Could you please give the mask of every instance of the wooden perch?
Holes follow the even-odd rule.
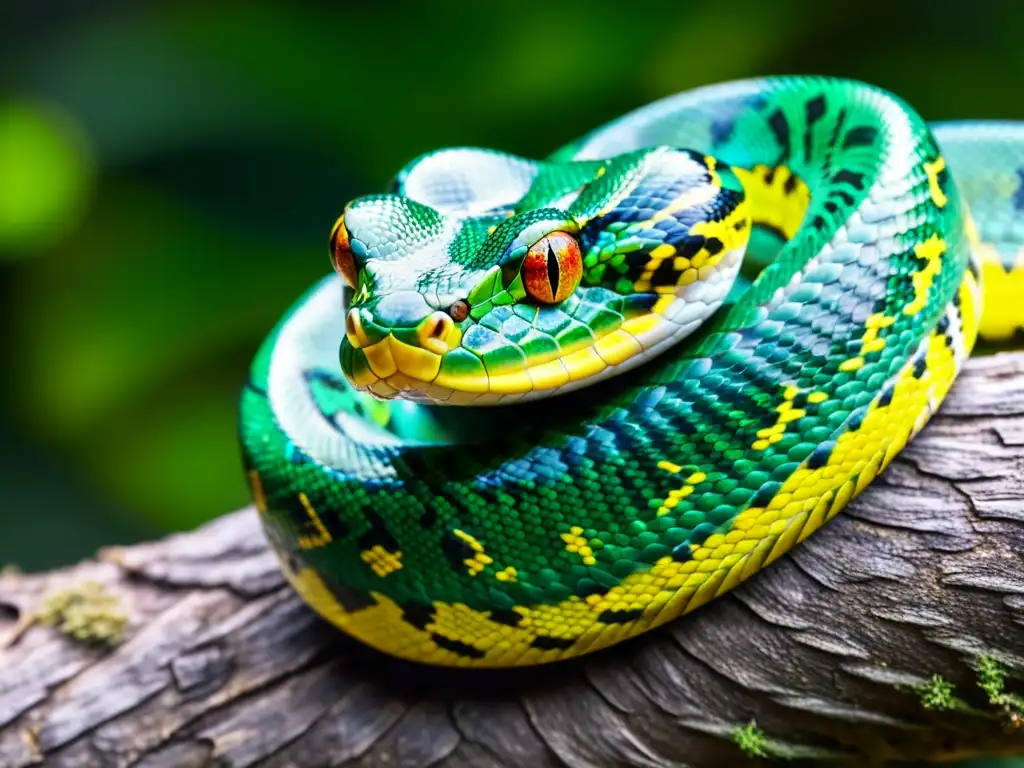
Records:
[[[50,574],[0,574],[0,675],[0,766],[349,766],[522,768],[734,765],[757,753],[771,757],[913,759],[1024,752],[1020,691],[1024,658],[1024,353],[972,359],[940,414],[910,448],[842,515],[744,586],[658,631],[583,660],[506,673],[433,669],[393,660],[360,646],[314,617],[283,582],[251,509],[228,515],[195,532],[99,554],[99,560]],[[122,644],[100,648],[72,638],[34,618],[53,594],[95,580],[116,596],[128,620]],[[64,627],[70,633],[89,625],[88,613]]]

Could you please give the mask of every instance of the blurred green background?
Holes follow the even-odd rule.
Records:
[[[903,95],[929,119],[968,117],[1024,118],[1019,76],[1024,70],[1024,3],[865,0],[826,4],[813,0],[622,2],[406,3],[198,2],[17,0],[0,4],[0,322],[0,562],[38,570],[87,556],[98,547],[191,527],[248,502],[235,443],[236,396],[251,354],[275,319],[304,288],[328,269],[325,239],[347,198],[379,189],[414,154],[443,145],[475,143],[537,157],[607,120],[656,98],[701,84],[760,74],[818,72],[866,79]]]

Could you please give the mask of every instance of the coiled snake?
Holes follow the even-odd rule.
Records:
[[[246,469],[266,532],[291,583],[316,611],[357,639],[393,655],[440,665],[511,666],[540,664],[604,648],[701,606],[763,568],[832,518],[888,464],[938,408],[979,334],[1006,338],[1024,321],[1024,259],[1016,263],[1024,235],[1024,127],[1010,123],[926,124],[904,101],[866,84],[816,76],[730,82],[669,97],[620,118],[538,162],[478,148],[447,149],[421,156],[399,172],[389,192],[348,203],[330,235],[334,271],[289,309],[257,354],[241,399],[241,439]]]

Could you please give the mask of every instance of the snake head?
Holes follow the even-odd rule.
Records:
[[[514,402],[572,390],[634,367],[689,335],[720,306],[734,282],[750,234],[750,219],[740,182],[728,167],[696,152],[659,147],[599,160],[558,163],[533,161],[483,149],[448,149],[420,157],[398,174],[391,193],[358,198],[347,205],[331,234],[331,262],[351,290],[340,356],[343,372],[354,387],[384,399],[397,397],[438,404],[486,404]]]

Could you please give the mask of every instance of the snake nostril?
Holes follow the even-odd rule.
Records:
[[[439,321],[434,324],[429,337],[443,341],[447,335],[448,329],[443,321]]]
[[[449,350],[447,342],[455,326],[450,316],[443,312],[434,312],[423,321],[418,329],[418,334],[421,345],[425,348],[442,355]]]

